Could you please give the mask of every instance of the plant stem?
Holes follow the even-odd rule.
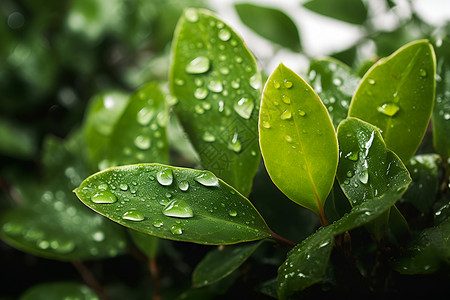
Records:
[[[285,247],[292,248],[296,245],[295,243],[273,232],[270,232],[271,236],[271,237],[275,242],[281,246]]]
[[[77,270],[83,279],[86,284],[94,290],[101,300],[108,300],[109,298],[101,284],[99,283],[92,273],[86,266],[82,261],[77,260],[72,262],[74,266]]]
[[[161,300],[162,298],[160,292],[159,275],[158,268],[156,263],[156,259],[154,257],[150,257],[152,258],[149,258],[149,268],[153,281],[154,292],[153,293],[153,300]]]

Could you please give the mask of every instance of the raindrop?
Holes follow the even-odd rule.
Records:
[[[293,140],[291,136],[287,135],[286,134],[285,139],[286,141],[290,143],[293,141],[291,140]]]
[[[212,91],[213,92],[219,93],[223,91],[223,86],[221,82],[220,81],[212,80],[208,83],[208,89]]]
[[[233,80],[231,83],[232,88],[237,89],[240,87],[240,84],[238,80]]]
[[[178,199],[174,199],[169,202],[163,210],[162,213],[167,216],[179,218],[190,218],[194,216],[192,209],[189,205],[185,200]]]
[[[298,112],[301,117],[302,115],[302,117],[306,115],[306,112],[302,110],[299,110]]]
[[[203,136],[202,137],[203,141],[208,142],[214,142],[215,140],[215,136],[208,132],[204,132]]]
[[[203,107],[199,105],[195,105],[194,109],[196,113],[201,115],[202,114],[205,112]]]
[[[127,220],[134,221],[140,221],[144,220],[144,216],[142,212],[136,209],[132,209],[127,211],[122,215],[122,218]]]
[[[108,188],[108,184],[107,183],[103,183],[99,185],[98,184],[98,189],[103,190],[107,190]]]
[[[163,222],[160,220],[155,220],[152,224],[154,227],[159,228],[163,226]]]
[[[225,75],[229,74],[230,70],[229,72],[229,68],[225,67],[221,67],[219,70],[219,72],[224,75]]]
[[[271,126],[269,122],[267,121],[262,121],[262,126],[267,129],[269,129]]]
[[[187,191],[189,188],[189,183],[185,180],[183,180],[179,182],[178,186],[181,191]]]
[[[135,138],[134,143],[137,148],[142,150],[146,150],[150,148],[151,144],[151,142],[150,137],[146,136],[145,136],[140,135]]]
[[[217,178],[213,173],[209,172],[203,172],[203,173],[193,179],[204,186],[209,186],[207,187],[214,186],[219,186],[219,182]]]
[[[278,81],[274,81],[274,87],[277,89],[279,89],[281,85],[280,84]]]
[[[231,34],[229,30],[227,29],[221,29],[218,34],[219,39],[223,41],[227,41],[231,38]]]
[[[201,100],[205,99],[208,95],[208,93],[209,93],[207,89],[203,87],[199,87],[201,88],[197,88],[194,93],[194,97],[197,99]]]
[[[289,109],[287,109],[281,114],[280,118],[283,120],[286,120],[291,119],[292,115]]]
[[[228,144],[228,149],[229,149],[237,153],[241,151],[242,147],[240,141],[239,142],[237,131],[233,136],[231,140]]]
[[[350,152],[344,157],[347,158],[352,161],[357,161],[359,156],[359,152]]]
[[[258,74],[254,74],[254,75],[250,77],[249,82],[251,86],[255,89],[260,89],[261,87],[261,82],[260,75]]]
[[[420,77],[424,78],[427,77],[427,71],[425,69],[421,68],[419,71],[419,73]]]
[[[376,83],[377,82],[373,79],[368,79],[368,83],[372,85],[375,85]]]
[[[349,178],[353,176],[352,170],[351,172],[350,169],[346,174],[348,178],[349,176]]]
[[[377,111],[387,116],[392,117],[398,112],[400,108],[397,104],[393,103],[386,103],[381,106],[377,107]]]
[[[123,191],[127,191],[128,189],[128,185],[125,183],[121,183],[119,186],[119,188]]]
[[[250,119],[252,112],[254,108],[254,104],[253,100],[246,97],[242,97],[242,98],[235,102],[233,107],[236,113],[240,116],[245,119]]]
[[[283,83],[284,87],[290,89],[293,85],[293,83],[292,82],[287,80],[286,78]]]
[[[185,71],[190,74],[201,74],[207,72],[210,68],[210,61],[207,57],[203,56],[199,56],[192,60],[186,67]]]
[[[358,178],[361,183],[366,184],[367,184],[369,177],[369,175],[367,169],[364,170],[360,173]]]
[[[242,57],[237,56],[235,59],[236,62],[238,63],[242,63],[243,60]]]
[[[171,226],[170,230],[172,234],[176,235],[180,235],[184,232],[183,231],[180,225],[178,224],[174,224],[176,225]]]
[[[154,113],[154,111],[146,107],[144,107],[138,112],[137,117],[137,121],[140,125],[145,126],[147,126],[150,122],[153,117]]]
[[[188,21],[193,22],[197,22],[198,20],[198,15],[195,9],[187,9],[185,12],[185,16]]]
[[[185,82],[184,81],[183,79],[178,78],[177,77],[174,81],[176,85],[181,86],[183,86]]]
[[[172,184],[173,180],[173,174],[171,169],[162,169],[164,170],[160,170],[157,174],[157,180],[161,185],[168,186]]]
[[[282,101],[287,104],[290,104],[291,102],[291,101],[290,97],[286,95],[282,95]]]
[[[112,193],[109,191],[100,191],[96,193],[91,197],[91,201],[98,204],[109,204],[114,203],[117,201],[117,197]]]

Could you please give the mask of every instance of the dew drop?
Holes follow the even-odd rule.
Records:
[[[212,91],[213,92],[219,93],[223,91],[223,86],[221,82],[216,80],[211,80],[208,84],[208,89]]]
[[[400,108],[397,104],[393,103],[386,103],[381,106],[377,107],[377,111],[387,116],[392,117],[398,112]]]
[[[117,197],[112,193],[109,191],[100,191],[96,193],[91,197],[91,201],[98,204],[109,204],[114,203],[117,201]]]
[[[289,89],[292,88],[293,84],[292,82],[286,79],[285,79],[283,83],[284,87]]]
[[[215,186],[219,186],[219,182],[217,178],[213,173],[209,172],[203,172],[203,173],[193,179],[204,186],[209,186],[207,187]]]
[[[286,134],[285,139],[286,141],[290,143],[293,141],[291,140],[293,140],[291,136],[287,135]]]
[[[121,183],[119,186],[119,188],[123,191],[127,191],[128,189],[128,185],[125,183]]]
[[[183,86],[185,83],[183,79],[178,78],[177,77],[174,81],[176,85],[181,86]]]
[[[231,38],[231,34],[229,30],[227,29],[221,29],[218,34],[219,39],[223,41],[227,41]]]
[[[240,116],[245,119],[250,119],[252,113],[254,108],[254,104],[253,100],[248,98],[249,97],[242,97],[242,98],[235,102],[233,107],[236,113]]]
[[[207,57],[203,56],[199,56],[194,59],[190,62],[188,64],[185,69],[186,72],[190,74],[201,74],[207,72],[210,68],[210,61]]]
[[[278,81],[274,81],[274,83],[273,83],[275,88],[278,89],[279,89],[281,85],[280,84]]]
[[[185,12],[185,16],[187,20],[194,23],[198,21],[198,15],[195,9],[187,9]]]
[[[229,68],[225,67],[221,67],[219,70],[220,73],[224,75],[228,75],[230,71]]]
[[[377,82],[373,79],[368,79],[368,83],[371,85],[375,85],[376,83]]]
[[[241,86],[240,85],[239,81],[235,80],[234,79],[231,83],[232,88],[237,89]]]
[[[150,122],[153,117],[154,113],[154,111],[146,107],[144,107],[138,112],[137,117],[137,122],[142,126],[147,126]]]
[[[157,174],[157,180],[161,185],[168,186],[172,184],[173,180],[173,174],[171,169],[162,169],[164,170],[160,170]]]
[[[364,170],[360,173],[358,178],[361,183],[366,184],[367,184],[369,177],[369,175],[367,169]]]
[[[357,161],[359,156],[359,152],[349,152],[346,156],[345,154],[345,158],[347,158],[352,161]]]
[[[185,180],[183,180],[179,182],[178,186],[181,191],[187,191],[189,188],[189,183]]]
[[[291,119],[292,115],[289,109],[286,109],[280,116],[280,117],[282,120],[286,120]]]
[[[136,209],[130,209],[132,210],[127,210],[122,216],[122,218],[127,220],[134,221],[140,221],[144,220],[144,216],[142,212]]]
[[[307,113],[303,110],[299,110],[298,113],[300,116],[304,117],[306,114]]]
[[[203,136],[202,137],[203,141],[208,142],[214,142],[216,140],[215,136],[208,132],[204,132]]]
[[[282,101],[287,104],[290,104],[291,102],[291,101],[290,97],[286,95],[282,95]]]
[[[424,69],[422,67],[419,71],[419,73],[420,77],[425,78],[427,77],[427,71]]]
[[[261,87],[261,79],[259,74],[254,74],[254,75],[250,77],[249,82],[250,86],[254,88],[255,89],[260,89]]]
[[[171,226],[170,230],[172,234],[177,235],[181,235],[183,233],[183,229],[182,228],[179,224],[174,224],[176,225]]]
[[[155,220],[152,224],[154,227],[159,228],[163,226],[163,222],[160,220]]]
[[[146,150],[150,148],[151,144],[151,142],[150,137],[141,135],[140,135],[135,138],[134,143],[137,148],[141,150]]]
[[[262,126],[267,129],[271,128],[271,124],[267,121],[262,121]]]
[[[228,149],[229,149],[237,153],[241,151],[242,147],[240,141],[239,142],[237,131],[233,136],[231,140],[228,144]]]
[[[348,178],[349,176],[349,178],[353,176],[352,170],[351,172],[350,169],[346,174]]]
[[[199,87],[201,88],[197,88],[194,93],[194,97],[199,100],[201,100],[205,99],[208,95],[208,93],[209,93],[207,89],[203,87]]]
[[[163,214],[170,217],[183,218],[190,218],[194,216],[192,209],[188,203],[184,200],[178,199],[174,199],[169,202],[162,211]]]
[[[194,109],[195,113],[196,113],[200,115],[204,113],[205,111],[203,107],[199,105],[195,105]]]

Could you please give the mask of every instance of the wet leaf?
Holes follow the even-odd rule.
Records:
[[[126,107],[121,115],[116,122],[110,136],[108,150],[106,154],[108,165],[121,165],[144,162],[152,162],[167,163],[169,159],[169,153],[166,130],[168,115],[168,109],[165,100],[165,96],[158,84],[153,82],[143,87],[131,96]]]
[[[336,19],[350,23],[355,24],[362,24],[366,21],[368,12],[362,0],[343,0],[339,1],[329,0],[310,0],[303,4],[303,6],[317,13]]]
[[[428,228],[419,233],[416,238],[412,240],[405,253],[394,265],[395,270],[403,274],[427,274],[432,273],[440,269],[441,267],[450,263],[450,219],[448,218],[443,222],[435,227]]]
[[[280,64],[268,80],[264,89],[259,122],[260,144],[266,168],[272,180],[283,193],[293,201],[319,214],[323,209],[323,205],[332,187],[338,159],[338,151],[336,135],[329,116],[324,105],[308,84],[291,70]]]
[[[340,122],[346,118],[352,97],[358,86],[360,78],[354,74],[352,70],[346,65],[336,60],[329,58],[311,61],[308,78],[313,89],[318,95],[326,107],[329,113],[336,130]]]
[[[193,145],[200,157],[203,167],[214,172],[246,196],[250,192],[252,181],[260,160],[257,131],[258,114],[261,92],[261,77],[255,59],[239,36],[226,24],[209,11],[198,9],[187,9],[179,20],[173,42],[170,81],[171,90],[178,100],[174,108]]]
[[[406,45],[390,56],[377,62],[365,75],[354,96],[349,111],[349,116],[359,118],[376,126],[380,129],[387,147],[394,152],[406,163],[413,156],[422,140],[429,122],[434,100],[435,76],[435,61],[433,48],[427,41],[421,40]]]
[[[435,150],[444,157],[450,157],[450,140],[449,136],[450,128],[450,42],[448,37],[437,41],[436,44],[437,66],[436,87],[436,99],[434,105],[432,117],[433,133],[433,142]]]
[[[218,178],[212,172],[166,166],[158,164],[141,164],[113,168],[97,173],[87,178],[75,191],[80,200],[93,210],[126,227],[155,236],[162,238],[180,241],[187,241],[202,244],[232,244],[248,241],[258,240],[270,237],[270,231],[263,219],[250,202],[234,189]]]
[[[301,48],[300,35],[297,27],[290,17],[280,10],[274,8],[257,5],[246,3],[236,3],[235,7],[238,14],[243,23],[261,36],[282,46],[290,49],[293,51],[299,51]]]
[[[66,281],[68,282],[55,282],[43,283],[35,285],[30,288],[21,295],[19,299],[22,300],[51,300],[70,299],[91,300],[95,300],[99,299],[97,295],[86,285],[75,282]]]
[[[351,211],[340,219],[328,226],[322,227],[315,233],[311,235],[292,250],[288,254],[287,260],[281,265],[278,271],[278,295],[280,299],[285,299],[293,293],[304,289],[322,280],[325,275],[325,271],[333,244],[333,237],[340,234],[371,222],[387,212],[387,211],[399,198],[410,182],[409,174],[404,166],[397,157],[391,156],[388,162],[391,166],[388,174],[390,181],[389,189],[376,197],[372,197],[361,203],[353,207]]]
[[[247,260],[251,255],[260,245],[261,241],[258,242],[248,243],[230,246],[226,246],[225,248],[218,248],[209,252],[200,262],[193,271],[192,279],[194,287],[200,287],[212,284],[229,275]]]

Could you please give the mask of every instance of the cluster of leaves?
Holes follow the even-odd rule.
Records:
[[[124,254],[126,250],[138,249],[149,263],[155,297],[208,298],[223,294],[243,296],[237,277],[266,295],[285,299],[292,296],[322,293],[392,292],[392,286],[409,280],[411,275],[435,273],[444,283],[450,257],[449,234],[449,142],[450,116],[448,88],[449,39],[442,35],[432,40],[417,40],[402,47],[388,57],[357,68],[357,48],[335,55],[354,67],[332,58],[312,60],[305,80],[282,63],[266,78],[240,36],[222,20],[208,10],[188,8],[178,21],[171,48],[169,83],[148,82],[131,95],[123,92],[104,92],[91,99],[81,128],[74,131],[64,141],[51,137],[44,140],[42,181],[20,179],[21,174],[1,174],[14,185],[12,196],[22,203],[5,210],[0,217],[0,238],[7,243],[30,254],[74,263],[100,298],[105,298],[104,291],[89,277],[80,261],[99,260]],[[300,39],[288,39],[277,33],[282,32],[299,37],[295,24],[281,11],[248,4],[239,4],[235,7],[245,23],[263,36],[295,51],[301,51]],[[205,253],[213,244],[219,247],[193,260],[192,289],[186,281],[180,286],[163,276],[169,273],[155,262],[168,257],[180,273],[189,273],[190,268],[179,257],[186,245]],[[36,286],[23,295],[23,299],[42,297],[43,293],[93,299],[98,297],[85,286],[71,281]],[[369,26],[366,7],[359,1],[347,1],[361,12],[356,15],[340,9],[324,10],[322,0],[304,3],[306,8],[347,22]],[[266,15],[265,21],[280,26],[274,31],[247,17],[253,13]],[[141,297],[124,286],[123,297]],[[163,240],[191,242],[195,244],[171,243]],[[356,280],[357,289],[348,285]],[[322,226],[316,231],[319,219]]]

